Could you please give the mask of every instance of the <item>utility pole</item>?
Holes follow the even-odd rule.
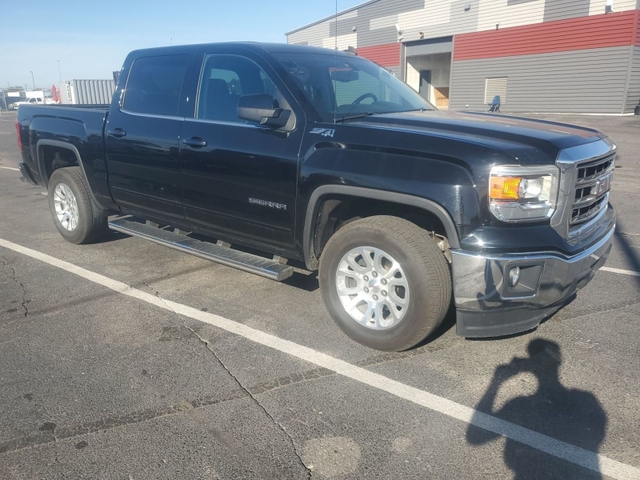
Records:
[[[35,84],[34,76],[33,71],[30,71],[32,77],[33,87],[34,91],[36,89]]]
[[[58,67],[59,73],[59,80],[61,84],[62,82],[62,78],[60,64],[60,60],[57,60]]]

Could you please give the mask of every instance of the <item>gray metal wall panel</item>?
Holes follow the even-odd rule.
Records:
[[[591,0],[565,0],[563,1],[546,1],[543,20],[546,22],[550,21],[589,16]]]
[[[358,47],[381,45],[396,42],[398,39],[397,31],[395,27],[397,23],[397,18],[390,18],[387,26],[380,28],[371,29],[371,21],[396,16],[401,13],[410,12],[416,10],[424,9],[424,0],[381,0],[377,2],[365,5],[358,10],[357,19],[350,19],[343,21],[346,25],[344,29],[351,33],[353,25],[357,27],[358,39]]]
[[[402,69],[398,66],[399,67],[387,67],[386,69],[392,73],[395,76],[399,78],[400,78],[401,70]]]
[[[634,9],[638,7],[638,2],[635,0],[613,0],[613,12],[620,12]],[[589,0],[590,8],[589,15],[595,15],[604,14],[607,0]],[[554,0],[546,0],[550,2]],[[569,0],[562,0],[565,1],[571,1]]]
[[[481,5],[481,1],[479,0],[470,1],[466,0],[458,0],[453,2],[452,1],[450,12],[450,22],[439,26],[438,29],[444,32],[449,31],[448,35],[452,35],[458,33],[478,31],[479,16]],[[431,35],[431,29],[428,30],[429,38],[437,35]],[[466,11],[465,7],[470,4],[470,10]]]
[[[418,45],[411,45],[407,46],[406,51],[406,56],[427,55],[440,53],[453,52],[453,40],[440,42]]]
[[[501,109],[506,112],[619,113],[623,110],[630,49],[626,47],[607,48],[546,54],[462,61],[455,61],[453,65],[450,109],[463,109],[468,105],[470,109],[477,110],[487,109],[483,103],[486,77],[508,77],[508,101]]]
[[[303,42],[307,45],[316,46],[322,46],[324,38],[330,37],[329,33],[330,26],[330,22],[322,22],[324,23],[317,24],[289,35],[287,39],[288,43],[294,44],[298,44]]]
[[[497,24],[504,28],[604,13],[606,0],[377,0],[346,11],[339,15],[337,24],[333,17],[294,31],[287,36],[288,43],[301,43],[320,46],[337,33],[339,35],[351,35],[355,26],[357,37],[357,47],[365,47],[393,43],[399,40],[395,25],[399,26],[403,33],[402,42],[416,41],[422,38],[434,38],[484,30],[494,29]],[[636,0],[614,0],[614,11],[619,12],[637,8],[640,2]]]
[[[335,21],[330,22],[330,36],[333,37],[337,35],[346,35],[354,33],[353,28],[358,29],[358,21],[357,17],[353,18],[347,18],[340,21],[340,17],[337,22]]]
[[[297,28],[285,33],[286,36],[290,36],[302,31],[309,29],[319,24],[330,22],[334,20],[335,16],[331,15],[331,16],[326,17]],[[364,7],[365,5],[370,4],[377,2],[382,0],[369,0],[371,1],[357,5],[346,10],[340,11],[338,13],[339,16],[343,16],[346,14],[351,14],[352,12],[356,12]]]
[[[628,91],[625,106],[625,113],[632,113],[635,107],[640,101],[640,47],[632,47],[633,49],[632,65],[629,74],[629,80]]]
[[[425,39],[452,35],[458,33],[476,31],[478,24],[480,0],[423,0],[418,8],[412,8],[418,4],[410,5],[406,0],[400,1],[384,0],[358,10],[359,16],[368,20],[398,15],[394,24],[398,24],[403,32],[403,41],[415,41],[421,38],[421,31]],[[378,28],[359,31],[359,46],[367,46],[383,44],[377,38]],[[390,31],[391,37],[389,43],[397,40],[397,34],[393,25]],[[472,7],[466,12],[465,7],[468,3]],[[491,2],[496,0],[487,0]]]
[[[369,30],[367,25],[366,30],[362,29],[358,29],[358,45],[362,47],[389,44],[396,42],[398,38],[395,26],[386,27],[374,30]]]

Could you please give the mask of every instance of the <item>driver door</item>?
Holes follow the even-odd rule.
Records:
[[[293,250],[295,210],[298,172],[298,154],[302,138],[302,128],[296,128],[296,121],[302,123],[303,117],[269,66],[256,55],[240,49],[234,52],[227,47],[221,52],[212,47],[203,53],[195,112],[192,118],[187,118],[182,128],[180,149],[183,201],[188,221],[203,230],[210,231],[214,237],[247,245],[274,245],[285,250]],[[251,94],[268,94],[274,96],[281,108],[293,110],[290,124],[278,129],[249,122],[237,117],[237,108],[239,97]]]

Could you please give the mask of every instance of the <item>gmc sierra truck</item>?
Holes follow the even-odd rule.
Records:
[[[22,155],[21,173],[28,182],[45,187],[54,224],[65,239],[76,244],[98,241],[109,228],[279,281],[292,276],[295,267],[317,272],[322,295],[331,317],[346,334],[362,344],[381,350],[403,350],[417,345],[438,327],[450,309],[455,309],[457,333],[465,337],[495,337],[533,329],[590,281],[609,254],[616,219],[608,199],[616,153],[616,145],[600,131],[563,124],[483,113],[438,111],[408,86],[376,64],[352,54],[311,47],[276,44],[229,43],[136,50],[127,56],[111,106],[85,108],[77,106],[20,106],[16,127]]]

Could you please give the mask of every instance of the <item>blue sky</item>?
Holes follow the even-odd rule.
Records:
[[[48,87],[59,82],[58,59],[63,79],[111,78],[113,70],[119,70],[127,53],[133,49],[170,44],[182,44],[245,40],[272,42],[286,42],[285,32],[335,13],[335,0],[262,0],[210,1],[116,0],[67,0],[59,2],[32,0],[24,1],[0,2],[0,86],[19,85],[32,87],[31,70],[37,87]],[[339,11],[361,4],[365,0],[338,0]]]

